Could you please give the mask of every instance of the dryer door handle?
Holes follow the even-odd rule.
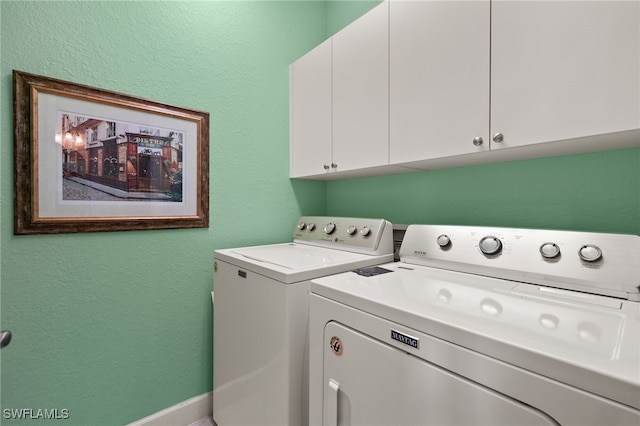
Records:
[[[333,379],[329,379],[327,389],[326,402],[324,414],[323,426],[337,426],[338,422],[338,395],[340,384]]]

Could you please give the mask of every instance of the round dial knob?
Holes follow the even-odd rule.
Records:
[[[304,230],[306,228],[306,224],[303,222],[299,222],[297,226],[297,229],[300,230]]]
[[[594,245],[588,245],[588,244],[581,247],[578,252],[580,258],[585,261],[590,262],[594,262],[602,258],[602,252],[600,248]]]
[[[557,244],[550,242],[548,242],[541,245],[539,250],[542,256],[549,259],[554,258],[560,255],[560,248]]]
[[[324,232],[329,235],[330,234],[334,232],[335,228],[335,224],[331,222],[324,226]]]
[[[310,222],[307,226],[308,231],[313,231],[315,228],[316,227],[315,224],[311,223]]]
[[[479,247],[480,251],[484,254],[489,255],[499,254],[502,249],[502,244],[499,238],[492,236],[486,236],[481,239],[479,243]]]
[[[356,231],[357,230],[355,226],[352,225],[347,228],[347,234],[349,235],[353,235]]]
[[[443,234],[439,236],[438,236],[436,241],[439,246],[443,248],[448,246],[451,242],[450,238],[447,235]]]
[[[371,229],[369,227],[365,226],[360,230],[360,234],[365,237],[371,234]]]

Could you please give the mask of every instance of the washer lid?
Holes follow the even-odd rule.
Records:
[[[393,260],[393,254],[379,255],[370,255],[307,245],[295,243],[278,244],[230,249],[215,250],[215,256],[217,260],[224,261],[243,269],[269,277],[283,283],[293,283],[343,272],[362,267],[389,262]]]
[[[362,255],[344,251],[313,247],[297,244],[286,244],[282,245],[261,246],[232,249],[231,251],[246,258],[260,262],[262,262],[293,270],[299,270],[313,268],[318,268],[352,261],[357,259],[361,259]]]

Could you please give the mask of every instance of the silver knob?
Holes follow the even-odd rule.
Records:
[[[365,237],[369,235],[371,231],[371,229],[369,227],[365,226],[360,230],[360,234]]]
[[[330,222],[324,226],[324,232],[328,235],[334,232],[335,228],[335,224]]]
[[[557,244],[550,242],[548,242],[541,245],[539,250],[542,256],[549,259],[554,258],[560,255],[560,248]]]
[[[449,237],[447,235],[443,234],[439,236],[438,236],[436,241],[439,246],[443,248],[447,247],[451,242]]]
[[[333,169],[337,168],[337,164],[335,163],[331,163],[331,168],[333,168]]]
[[[325,170],[329,170],[329,168],[330,168],[328,164],[324,164],[324,166],[323,166]]]
[[[313,231],[315,228],[315,224],[311,223],[310,222],[307,226],[307,230],[309,231]]]
[[[494,134],[493,139],[494,142],[499,143],[503,141],[504,140],[504,136],[502,133],[498,132],[499,133]]]
[[[298,230],[304,230],[306,228],[306,224],[303,222],[299,222],[297,226]]]
[[[489,255],[499,254],[502,249],[502,244],[499,238],[492,236],[486,236],[481,239],[479,243],[479,247],[480,251],[484,254]]]
[[[481,146],[483,143],[483,138],[478,136],[473,139],[473,145],[477,146]]]
[[[347,228],[347,234],[349,235],[353,235],[356,231],[357,230],[355,226],[352,225]]]
[[[585,261],[590,262],[594,262],[602,258],[602,252],[600,248],[594,245],[588,245],[588,244],[581,247],[578,252],[580,258]]]

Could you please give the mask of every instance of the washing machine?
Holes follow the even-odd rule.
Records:
[[[308,424],[308,357],[308,311],[309,287],[311,279],[359,268],[393,261],[393,232],[391,223],[382,219],[327,217],[301,217],[294,228],[292,243],[215,250],[214,279],[213,419],[218,426],[239,425],[258,425],[298,426]]]
[[[400,262],[379,265],[312,280],[310,302],[310,425],[640,425],[640,237],[633,235],[588,233],[543,230],[450,226],[409,225],[400,250]]]

